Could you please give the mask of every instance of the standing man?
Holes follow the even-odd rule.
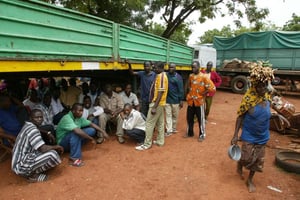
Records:
[[[164,144],[164,107],[165,107],[168,90],[168,78],[165,72],[164,71],[164,63],[160,62],[159,62],[157,63],[156,64],[156,71],[157,75],[155,81],[152,85],[151,87],[150,94],[151,103],[149,105],[149,109],[146,121],[146,127],[145,131],[146,133],[146,137],[144,141],[144,144],[141,145],[136,147],[136,150],[140,150],[140,151],[149,149],[152,145],[152,139],[155,126],[156,128],[157,126],[158,133],[156,141],[153,141],[153,144],[155,144],[159,146],[163,146]]]
[[[141,94],[141,112],[146,116],[147,116],[149,108],[149,100],[150,88],[155,79],[156,73],[151,70],[151,62],[149,61],[145,61],[144,64],[144,71],[141,71],[135,72],[132,70],[131,63],[127,60],[124,61],[128,64],[130,74],[139,76],[140,80]]]
[[[59,154],[63,154],[63,147],[58,145],[50,146],[45,144],[41,136],[41,134],[38,128],[43,122],[43,113],[37,109],[32,109],[30,117],[30,121],[25,123],[17,137],[15,145],[13,150],[12,161],[12,169],[15,173],[24,177],[31,182],[39,182],[46,181],[48,177],[44,172],[60,164],[61,160]]]
[[[166,127],[167,131],[164,136],[169,136],[173,133],[177,133],[177,121],[179,110],[179,109],[183,107],[184,92],[183,85],[183,81],[181,75],[176,72],[176,66],[173,62],[169,66],[169,72],[167,73],[168,81],[168,90],[166,104],[165,108],[166,116]]]
[[[188,131],[186,135],[185,136],[186,138],[195,136],[194,135],[194,130],[193,132],[194,124],[194,115],[196,115],[198,120],[199,128],[199,136],[198,141],[200,142],[204,140],[206,136],[205,128],[204,109],[204,105],[205,101],[204,99],[208,92],[213,92],[215,91],[215,87],[212,81],[206,76],[199,71],[200,65],[198,61],[193,61],[192,64],[192,74],[190,74],[187,86],[188,88],[187,95],[186,99],[188,104],[187,113]]]
[[[215,87],[219,87],[221,85],[222,81],[221,77],[219,76],[217,72],[213,71],[211,71],[213,65],[212,61],[209,61],[207,64],[206,70],[202,70],[201,72],[207,75],[208,78],[214,83]],[[205,121],[206,119],[207,121],[210,110],[212,103],[213,96],[215,95],[215,92],[208,92],[205,99]]]
[[[89,140],[96,145],[96,141],[93,137],[95,134],[96,130],[102,134],[106,137],[107,135],[105,131],[95,124],[88,120],[82,117],[83,112],[83,108],[82,104],[74,103],[72,107],[70,112],[63,117],[58,124],[56,132],[56,136],[57,144],[62,145],[65,151],[70,151],[70,164],[73,166],[79,167],[83,165],[81,147],[84,140]]]
[[[116,135],[119,143],[122,144],[125,142],[124,137],[124,133],[122,128],[123,120],[120,114],[123,110],[124,105],[122,99],[120,95],[113,91],[112,87],[109,83],[104,86],[104,91],[100,94],[99,101],[100,106],[103,108],[104,112],[99,117],[99,121],[100,127],[104,130],[106,130],[106,125],[108,121],[111,121],[116,123],[117,127]],[[101,143],[101,135],[97,140],[98,143]]]

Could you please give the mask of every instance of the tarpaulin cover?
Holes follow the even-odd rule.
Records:
[[[271,48],[275,49],[286,48],[300,49],[300,31],[268,31],[266,32],[253,32],[245,33],[235,37],[230,38],[218,37],[214,37],[213,43],[214,47],[218,50],[243,49],[266,49]]]

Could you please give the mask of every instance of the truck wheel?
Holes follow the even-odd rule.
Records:
[[[248,81],[247,77],[243,76],[244,75],[240,75],[235,77],[234,77],[231,82],[231,88],[234,93],[238,93],[241,94],[245,93],[248,88]]]
[[[289,172],[297,173],[300,174],[300,153],[290,151],[286,151],[284,150],[278,152],[275,157],[275,163],[280,167],[285,170]]]

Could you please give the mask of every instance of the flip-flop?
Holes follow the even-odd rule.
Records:
[[[84,163],[81,159],[78,159],[74,160],[74,161],[69,164],[76,167],[80,167],[84,165]]]
[[[37,174],[33,176],[27,178],[28,182],[34,183],[35,182],[46,182],[44,181],[48,180],[48,176],[45,174]]]

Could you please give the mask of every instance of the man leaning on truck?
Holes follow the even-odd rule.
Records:
[[[145,61],[144,64],[144,70],[142,71],[134,72],[132,69],[131,63],[127,60],[124,61],[128,64],[130,74],[132,75],[136,75],[140,77],[141,96],[141,113],[142,113],[146,116],[147,116],[149,108],[149,100],[150,88],[155,79],[156,75],[156,73],[151,70],[151,62],[149,61]]]

